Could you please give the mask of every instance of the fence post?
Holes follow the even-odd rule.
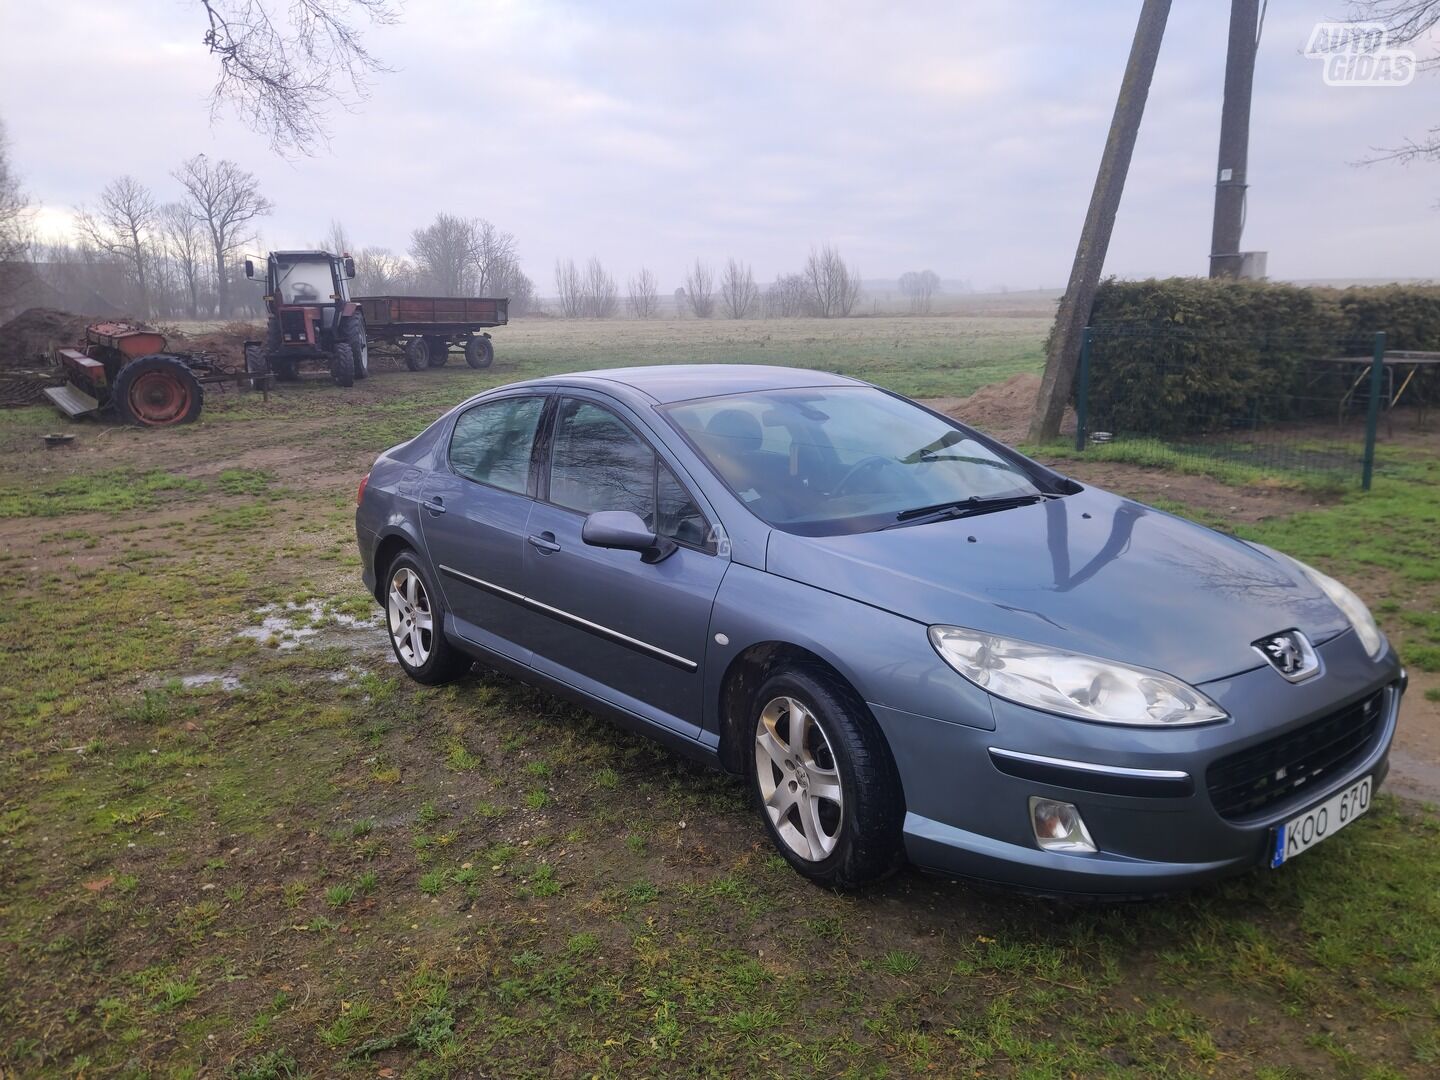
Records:
[[[1083,331],[1079,363],[1076,406],[1076,452],[1082,451],[1086,448],[1088,416],[1088,397],[1090,374],[1090,366],[1093,329],[1087,325]]]
[[[1372,483],[1380,400],[1383,389],[1384,362],[1386,349],[1386,332],[1376,332],[1373,341],[1373,352],[1370,374],[1370,395],[1368,404],[1362,478],[1362,490],[1369,491]]]

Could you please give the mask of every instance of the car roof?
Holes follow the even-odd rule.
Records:
[[[708,364],[704,365],[658,365],[595,370],[538,379],[526,385],[566,384],[579,385],[601,383],[624,386],[662,404],[697,398],[767,390],[840,385],[868,385],[859,380],[828,372],[776,366],[737,364]]]

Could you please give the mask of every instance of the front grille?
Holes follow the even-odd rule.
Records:
[[[1222,817],[1233,820],[1255,816],[1306,787],[1314,786],[1352,766],[1365,753],[1384,721],[1386,693],[1383,689],[1366,698],[1298,729],[1217,760],[1207,770],[1207,787],[1213,804]]]
[[[284,339],[288,341],[306,341],[306,329],[305,316],[303,311],[292,310],[280,312],[280,324]]]

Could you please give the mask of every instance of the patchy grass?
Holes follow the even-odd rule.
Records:
[[[618,362],[628,338],[607,326],[507,329],[498,372],[381,373],[350,395],[309,383],[275,392],[269,412],[248,395],[225,399],[191,432],[117,433],[68,457],[26,450],[33,422],[0,414],[0,440],[20,462],[0,497],[24,516],[0,523],[0,564],[18,565],[0,620],[0,960],[0,1069],[21,1076],[670,1075],[1433,1076],[1440,1052],[1440,829],[1433,815],[1382,797],[1367,817],[1295,863],[1188,896],[1137,906],[1058,906],[908,873],[860,896],[813,889],[771,852],[740,782],[696,768],[567,705],[508,680],[480,673],[436,690],[400,680],[377,630],[348,620],[370,615],[348,529],[355,483],[384,439],[417,429],[464,393],[546,367]],[[639,328],[635,359],[773,359],[854,370],[911,391],[957,394],[1038,359],[1039,332],[941,324],[940,320],[858,320],[766,332],[766,324]],[[1256,525],[1209,518],[1338,572],[1365,595],[1414,665],[1440,644],[1433,553],[1439,480],[1428,457],[1386,458],[1374,494]],[[271,604],[317,632],[286,651],[238,637]],[[238,685],[181,682],[197,672],[238,675]],[[181,452],[194,477],[170,488]],[[38,515],[54,540],[30,543]]]

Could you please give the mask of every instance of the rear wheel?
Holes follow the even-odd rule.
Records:
[[[428,347],[428,362],[430,367],[440,367],[445,365],[449,356],[449,343],[443,338],[433,337],[425,339]]]
[[[355,380],[355,363],[353,354],[349,345],[343,342],[336,342],[330,364],[330,370],[333,381],[340,387],[351,387]]]
[[[190,422],[197,418],[203,406],[203,389],[190,369],[175,357],[157,354],[138,359],[123,367],[115,380],[112,397],[119,415],[125,422],[145,426],[164,426]]]
[[[768,679],[754,698],[751,785],[771,840],[794,869],[814,882],[834,888],[854,888],[887,876],[903,862],[902,826],[905,809],[899,779],[881,732],[853,693],[844,693],[826,674],[799,667]]]
[[[401,666],[411,678],[423,684],[434,685],[452,681],[464,675],[472,665],[472,659],[449,643],[443,632],[444,610],[437,591],[413,552],[404,551],[393,560],[387,570],[385,600],[387,623],[393,650]]]
[[[465,358],[468,365],[475,369],[482,369],[490,367],[493,362],[494,356],[493,344],[489,338],[483,335],[477,335],[469,338],[465,345]]]
[[[429,347],[425,338],[412,338],[404,345],[404,356],[407,368],[411,371],[420,371],[429,365]]]
[[[341,340],[350,346],[354,362],[354,373],[356,379],[368,378],[368,343],[363,318],[357,315],[342,320],[340,331]]]

